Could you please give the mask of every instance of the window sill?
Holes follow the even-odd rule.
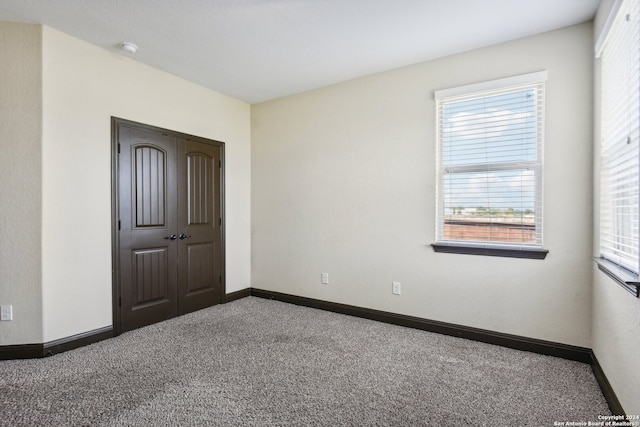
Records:
[[[614,263],[602,257],[593,258],[598,265],[598,269],[603,272],[621,286],[636,297],[640,297],[640,276],[637,275]]]
[[[541,260],[545,259],[549,251],[544,249],[539,249],[533,248],[527,249],[503,247],[491,247],[471,245],[439,243],[431,244],[435,252],[488,256],[518,258],[537,259]]]

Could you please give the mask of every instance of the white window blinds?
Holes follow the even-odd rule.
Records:
[[[544,82],[547,72],[542,72],[437,92],[438,188],[436,237],[439,243],[457,243],[530,248],[542,246],[542,156],[544,125]]]
[[[639,169],[640,75],[639,71],[640,67],[640,0],[625,0],[616,5],[614,18],[605,39],[601,43],[601,89],[601,118],[600,211],[600,252],[603,257],[637,274],[640,273],[639,248]]]

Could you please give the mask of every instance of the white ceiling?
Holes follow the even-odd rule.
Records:
[[[324,86],[346,80],[563,27],[587,21],[593,18],[600,0],[0,0],[0,21],[36,22],[46,25],[110,50],[117,50],[121,41],[131,41],[140,47],[133,58],[217,91],[251,103],[255,103]]]

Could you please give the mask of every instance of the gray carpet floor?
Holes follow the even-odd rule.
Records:
[[[589,365],[481,343],[253,297],[248,297],[127,333],[99,343],[43,359],[0,361],[0,426],[74,425],[119,426],[337,426],[553,426],[555,421],[596,421],[599,414],[610,414]]]

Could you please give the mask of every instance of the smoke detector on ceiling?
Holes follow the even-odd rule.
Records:
[[[123,42],[119,45],[121,49],[128,53],[133,54],[138,50],[138,46],[133,43],[129,42]]]

